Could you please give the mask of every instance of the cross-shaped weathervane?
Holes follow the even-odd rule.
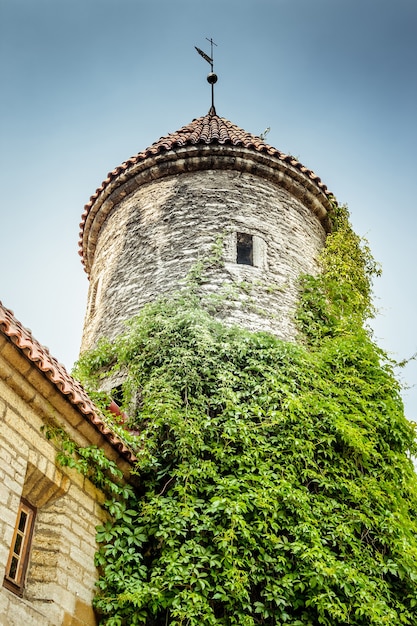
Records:
[[[212,104],[211,111],[215,113],[214,100],[214,85],[218,79],[217,75],[214,73],[213,68],[214,61],[213,52],[213,46],[217,46],[217,45],[212,38],[205,38],[209,42],[211,46],[211,56],[209,56],[203,51],[197,47],[194,47],[200,55],[209,63],[211,67],[211,71],[207,77],[207,81],[211,84],[212,98]]]

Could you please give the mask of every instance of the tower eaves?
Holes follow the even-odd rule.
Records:
[[[329,209],[334,198],[320,178],[311,170],[302,165],[295,157],[284,153],[264,142],[261,138],[246,131],[224,118],[218,116],[212,108],[206,115],[198,118],[174,132],[161,138],[146,149],[133,156],[111,171],[101,185],[90,198],[89,202],[85,205],[80,225],[79,254],[87,272],[89,272],[85,241],[86,231],[91,227],[87,224],[95,220],[94,209],[99,208],[118,186],[124,184],[129,179],[137,174],[138,168],[142,171],[155,162],[155,158],[159,161],[172,152],[174,157],[188,148],[211,146],[217,146],[227,148],[237,156],[243,157],[253,155],[268,161],[268,165],[280,170],[284,168],[287,178],[293,179],[296,186],[299,177],[306,181],[313,190],[313,195],[321,196]],[[326,230],[330,229],[327,215],[319,218],[327,222]],[[212,167],[216,170],[216,162],[212,159]],[[238,154],[242,149],[245,154]],[[167,171],[166,176],[171,172]]]

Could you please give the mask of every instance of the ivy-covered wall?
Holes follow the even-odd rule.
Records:
[[[297,297],[297,282],[301,273],[317,273],[317,257],[325,241],[325,229],[309,205],[295,197],[278,183],[247,172],[211,169],[183,173],[149,182],[128,193],[118,203],[100,227],[91,270],[89,302],[83,334],[82,351],[93,348],[101,336],[113,338],[122,331],[124,322],[138,314],[145,304],[178,289],[189,271],[207,254],[222,234],[224,246],[222,255],[223,263],[206,269],[204,290],[226,293],[228,287],[240,282],[245,282],[251,293],[230,290],[223,302],[222,315],[227,320],[252,330],[268,330],[285,339],[294,338],[296,331],[293,320]],[[263,243],[265,250],[263,262],[254,267],[236,263],[236,236],[238,232],[249,233]]]

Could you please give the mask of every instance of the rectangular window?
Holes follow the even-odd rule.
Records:
[[[250,265],[253,266],[253,237],[251,234],[243,233],[237,233],[237,263],[240,264]]]
[[[4,581],[4,586],[19,595],[22,595],[25,580],[25,576],[29,560],[30,550],[36,511],[35,507],[29,504],[26,500],[22,499],[20,503],[10,551]]]
[[[92,316],[95,313],[97,304],[97,296],[98,292],[99,282],[100,281],[96,280],[92,287],[90,301],[90,308],[89,312]]]

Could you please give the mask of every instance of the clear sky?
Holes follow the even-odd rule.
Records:
[[[373,326],[378,343],[399,361],[417,352],[416,310],[417,224],[417,1],[409,0],[0,0],[0,53],[2,92],[0,101],[1,193],[0,299],[69,370],[78,355],[88,284],[77,253],[78,227],[83,206],[110,170],[157,139],[208,112],[211,96],[205,79],[209,65],[193,50],[195,45],[209,52],[208,36],[216,41],[215,56],[217,113],[256,135],[270,127],[267,143],[294,155],[322,178],[341,203],[348,203],[356,232],[368,238],[373,254],[383,267],[383,277],[375,282],[375,297],[380,313]],[[412,387],[403,393],[408,417],[417,421],[417,364],[412,363],[399,372],[403,382]]]

